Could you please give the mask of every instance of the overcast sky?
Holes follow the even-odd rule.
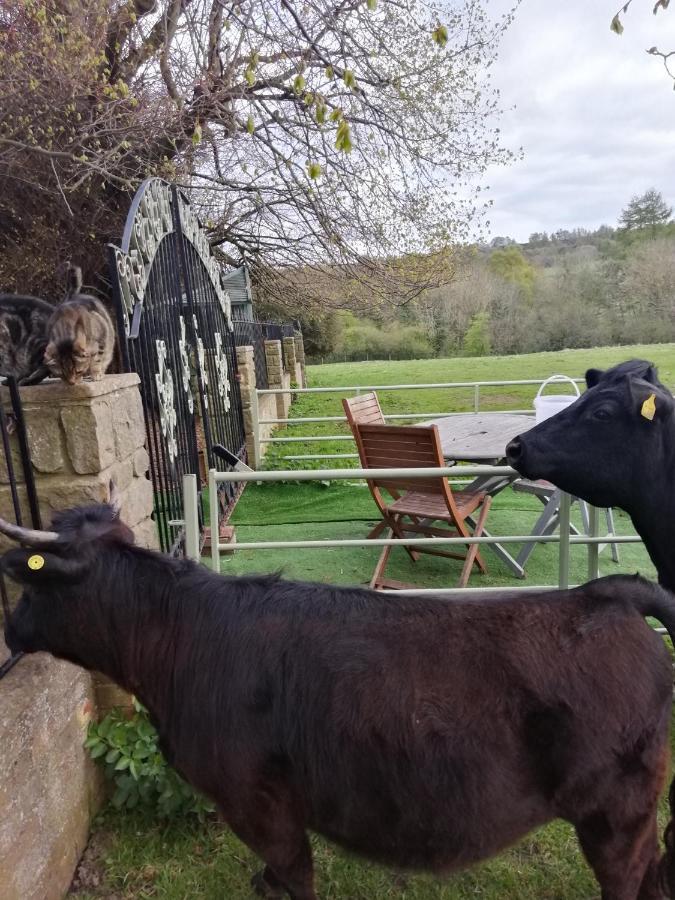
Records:
[[[532,232],[580,226],[594,228],[604,223],[615,226],[620,210],[631,197],[653,186],[662,192],[669,203],[675,206],[675,91],[659,59],[645,54],[647,48],[657,44],[661,49],[675,50],[675,8],[652,16],[653,0],[636,0],[623,19],[625,30],[621,37],[610,32],[609,24],[620,3],[614,0],[524,0],[502,42],[499,59],[493,70],[494,84],[500,88],[504,106],[516,108],[505,113],[501,125],[506,146],[524,149],[524,159],[506,168],[489,170],[487,179],[494,204],[489,216],[491,236],[506,235],[525,241]],[[496,11],[505,7],[502,0],[491,0],[490,7]]]

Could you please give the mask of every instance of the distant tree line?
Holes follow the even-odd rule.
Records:
[[[301,316],[309,357],[329,359],[404,358],[468,355],[511,354],[581,347],[675,340],[675,224],[671,220],[672,210],[658,191],[651,189],[639,197],[633,197],[620,214],[618,227],[603,225],[596,230],[578,229],[532,234],[527,242],[519,244],[508,238],[465,249],[457,277],[450,284],[427,292],[419,301],[384,317],[377,308],[365,315],[345,311]]]

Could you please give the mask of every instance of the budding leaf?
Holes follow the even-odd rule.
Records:
[[[354,74],[350,69],[346,69],[343,74],[343,81],[346,86],[350,89],[354,88],[356,84],[356,80]]]
[[[618,13],[612,20],[610,26],[610,30],[620,36],[624,31],[624,27],[620,20]]]
[[[368,10],[373,11],[376,9],[377,5],[377,0],[367,0],[367,6]]]
[[[308,174],[311,179],[318,179],[321,174],[321,167],[319,163],[314,162],[308,164]]]
[[[446,26],[442,25],[438,25],[436,29],[432,33],[432,37],[435,43],[436,43],[441,47],[445,47],[448,41],[448,32]]]
[[[255,79],[255,74],[253,68],[250,67],[245,70],[245,78],[250,87],[254,85]]]
[[[339,121],[342,117],[342,109],[336,108],[331,112],[330,117],[330,121],[335,122]]]
[[[202,136],[202,130],[201,126],[199,122],[196,122],[194,130],[192,136],[192,142],[193,146],[197,146],[201,142]]]
[[[293,85],[294,90],[297,95],[302,92],[305,86],[305,80],[302,75],[298,74],[294,80]]]
[[[252,134],[254,130],[254,124],[253,117],[249,114],[247,121],[247,125],[246,126],[248,134]]]

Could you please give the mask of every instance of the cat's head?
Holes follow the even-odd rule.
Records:
[[[73,338],[68,338],[58,341],[50,341],[45,349],[44,363],[52,375],[63,380],[72,385],[79,383],[89,371],[91,356],[85,333],[82,329],[78,329]]]

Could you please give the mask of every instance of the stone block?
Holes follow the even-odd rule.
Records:
[[[32,465],[36,471],[42,473],[52,473],[62,471],[66,466],[67,458],[64,447],[64,434],[61,425],[59,413],[58,409],[42,409],[38,412],[34,410],[25,417],[27,436],[30,448]]]
[[[136,449],[144,446],[146,438],[144,417],[140,395],[138,391],[128,391],[116,396],[113,408],[113,423],[115,446],[115,451],[118,459],[124,459],[134,453]]]
[[[48,379],[38,385],[20,388],[24,409],[41,405],[48,407],[57,405],[61,406],[80,401],[87,401],[120,391],[134,388],[140,384],[140,378],[135,372],[115,375],[106,375],[99,381],[84,381],[76,385],[69,385],[57,379]],[[6,388],[0,388],[0,398],[6,398],[10,395]]]
[[[91,474],[109,466],[115,461],[115,445],[113,429],[113,420],[108,403],[100,402],[92,405],[76,404],[66,406],[61,411],[61,422],[65,431],[68,454],[74,470],[79,474]]]
[[[159,550],[159,542],[156,524],[153,519],[149,517],[133,526],[135,540],[138,545],[150,549]]]
[[[106,502],[109,496],[109,479],[100,474],[77,478],[71,476],[61,475],[40,479],[36,485],[43,521],[48,523],[50,511],[55,511],[81,505]]]
[[[123,492],[131,485],[134,478],[134,465],[133,458],[131,457],[121,462],[117,462],[102,474],[104,483],[109,483],[110,480],[114,481],[119,493]]]
[[[135,452],[133,458],[133,473],[137,476],[144,476],[149,469],[150,461],[149,455],[145,447],[140,447]]]
[[[133,527],[148,518],[152,514],[154,497],[152,483],[146,477],[135,477],[127,490],[121,493],[121,518],[129,527]]]

